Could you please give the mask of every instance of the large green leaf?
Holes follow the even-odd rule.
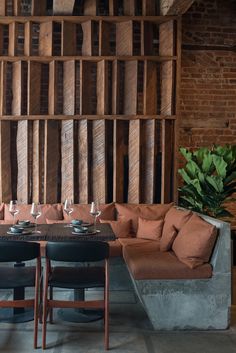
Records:
[[[225,178],[226,176],[226,172],[227,164],[224,160],[222,156],[213,155],[212,158],[213,156],[213,162],[215,166],[217,173],[220,177]]]
[[[191,183],[191,179],[185,170],[182,168],[183,169],[179,169],[178,172],[182,177],[184,181],[188,184],[189,184]]]
[[[206,176],[206,179],[207,181],[218,193],[223,192],[223,182],[221,177],[220,176],[216,176],[215,175],[211,176]]]
[[[208,153],[205,154],[203,158],[202,165],[202,170],[204,173],[208,173],[211,169],[212,163],[212,156],[208,150]]]
[[[189,160],[185,167],[187,171],[189,176],[194,179],[195,178],[197,177],[198,173],[199,172],[201,171],[197,164],[197,163],[192,160]]]
[[[198,150],[194,151],[193,155],[195,156],[199,165],[201,165],[203,161],[203,159],[205,155],[205,154],[209,153],[209,152],[208,148],[204,147],[200,148]]]
[[[202,190],[200,182],[198,179],[193,179],[195,180],[191,180],[190,183],[195,188],[199,195],[202,195]]]
[[[181,147],[180,150],[181,153],[187,161],[191,160],[192,158],[192,153],[185,148]]]
[[[199,202],[193,198],[189,196],[180,196],[180,200],[181,199],[185,201],[190,205],[192,206],[190,207],[196,211],[201,212],[202,212],[203,208],[203,204]]]

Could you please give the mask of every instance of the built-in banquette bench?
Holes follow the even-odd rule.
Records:
[[[206,216],[200,216],[189,211],[177,209],[171,204],[159,205],[107,204],[101,206],[100,222],[106,222],[110,223],[117,237],[116,241],[110,243],[111,264],[127,267],[136,292],[146,311],[155,329],[161,330],[184,329],[226,329],[229,325],[229,311],[231,303],[231,267],[230,228],[229,224]],[[64,212],[61,204],[42,205],[42,215],[37,222],[41,223],[67,222],[70,220]],[[74,205],[72,217],[92,222],[93,218],[89,215],[90,205]],[[2,204],[0,211],[1,223],[12,223],[12,218],[7,205]],[[15,217],[19,219],[31,219],[30,212],[30,205],[19,205],[20,213]],[[122,280],[122,275],[112,280]]]

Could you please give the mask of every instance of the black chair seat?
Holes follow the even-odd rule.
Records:
[[[33,287],[35,284],[35,273],[36,269],[37,268],[33,267],[28,266],[30,267],[26,267],[12,268],[4,267],[0,268],[0,289],[12,289],[20,287]]]
[[[52,272],[49,276],[49,285],[53,287],[66,288],[76,289],[85,288],[104,287],[105,279],[105,272],[103,267],[81,267],[77,268],[65,267],[58,267],[53,267]]]

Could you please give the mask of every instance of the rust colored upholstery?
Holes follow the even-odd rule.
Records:
[[[43,204],[41,208],[42,210],[42,215],[37,219],[38,224],[46,224],[46,218],[53,220],[62,220],[63,218],[62,209],[62,205],[60,204]],[[18,204],[19,212],[15,217],[15,221],[20,220],[30,220],[31,222],[35,222],[35,220],[31,215],[31,204]],[[9,205],[5,203],[4,216],[4,220],[7,222],[12,222],[13,218],[9,211]]]
[[[132,222],[132,226],[131,231],[132,232],[136,234],[138,226],[138,217],[142,217],[146,219],[155,220],[160,219],[165,217],[165,215],[170,208],[173,204],[149,204],[151,205],[145,204],[120,204],[116,203],[115,205],[118,215],[118,220],[129,220],[129,218]]]
[[[70,217],[63,211],[64,219],[68,222],[70,222],[72,218],[76,219],[80,219],[86,222],[93,223],[94,221],[94,217],[90,215],[91,204],[74,204],[73,207],[73,211]],[[112,204],[108,204],[100,205],[101,214],[97,220],[98,223],[101,219],[111,220],[115,220],[115,207],[114,203],[110,203]]]
[[[152,240],[160,240],[162,235],[162,230],[164,221],[162,220],[148,220],[141,217],[139,217],[138,224],[138,228],[136,236],[138,238],[140,238]]]
[[[59,224],[65,224],[68,222],[65,220],[53,220],[46,218],[46,223],[49,224],[56,224],[54,223]]]
[[[125,247],[127,245],[137,245],[148,244],[146,243],[151,244],[149,243],[153,244],[153,241],[145,239],[139,238],[119,238],[118,240],[122,246],[123,247]],[[158,246],[158,250],[159,248],[159,242],[157,241],[155,241],[155,246]]]
[[[180,261],[178,259],[173,252],[164,252],[158,251],[159,247],[157,242],[150,241],[149,243],[144,244],[132,245],[128,245],[123,248],[123,256],[126,263],[131,273],[135,280],[150,279],[197,279],[210,278],[212,275],[212,268],[210,264],[205,264],[198,267],[194,269],[191,269],[186,265]]]
[[[117,238],[124,238],[132,236],[130,234],[131,222],[129,219],[128,221],[124,220],[125,221],[121,220],[116,221],[102,220],[101,218],[100,222],[103,223],[107,223],[111,225],[113,231]]]
[[[168,251],[170,250],[175,239],[178,233],[176,229],[173,225],[169,225],[171,226],[166,227],[165,232],[165,234],[162,234],[162,236],[160,240],[160,251]]]
[[[181,261],[191,268],[194,268],[208,262],[214,246],[217,234],[216,227],[206,222],[202,218],[195,214],[193,214],[189,220],[181,229],[179,233],[174,241],[172,248],[179,260]]]
[[[0,206],[0,220],[4,220],[4,205],[5,207],[4,203],[1,203]]]
[[[122,248],[121,244],[117,238],[115,241],[108,241],[109,247],[109,256],[112,257],[117,257],[122,256]]]

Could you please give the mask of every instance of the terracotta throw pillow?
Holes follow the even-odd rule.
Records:
[[[139,217],[138,224],[138,228],[136,236],[138,238],[154,240],[160,240],[161,238],[163,225],[164,221],[162,220],[149,220]]]
[[[70,223],[71,219],[80,219],[84,221],[84,222],[93,223],[94,221],[94,217],[90,215],[91,204],[74,204],[73,207],[73,211],[71,215],[69,217],[63,210],[64,220]],[[100,205],[101,214],[98,218],[97,221],[99,224],[100,220],[100,219],[113,220],[115,219],[115,207],[113,203],[109,204],[106,204]]]
[[[191,268],[194,268],[198,266],[208,262],[212,252],[215,242],[217,234],[217,230],[215,226],[212,225],[205,221],[194,213],[185,225],[181,229],[178,235],[174,241],[172,248],[179,260],[181,261]]]
[[[165,221],[163,230],[163,234],[165,231],[165,227],[168,231],[171,225],[172,226],[173,225],[178,232],[183,226],[190,218],[193,213],[189,209],[189,211],[178,209],[175,207],[171,207],[168,211],[165,216]]]
[[[131,220],[131,232],[135,234],[137,233],[138,224],[138,220],[140,216],[146,219],[154,220],[163,219],[168,210],[173,206],[173,203],[169,204],[120,204],[116,203],[115,205],[118,215],[118,220]]]
[[[169,226],[169,228],[165,227],[165,225],[164,223],[164,226],[162,236],[160,242],[160,250],[164,252],[170,250],[175,239],[178,233],[177,229],[172,225]],[[165,228],[165,232],[164,233],[164,228]]]
[[[100,222],[103,223],[107,223],[111,225],[113,231],[116,236],[116,237],[121,238],[127,238],[131,237],[130,232],[131,222],[130,220],[126,221],[118,220],[120,221],[116,221],[102,220],[101,218]]]

